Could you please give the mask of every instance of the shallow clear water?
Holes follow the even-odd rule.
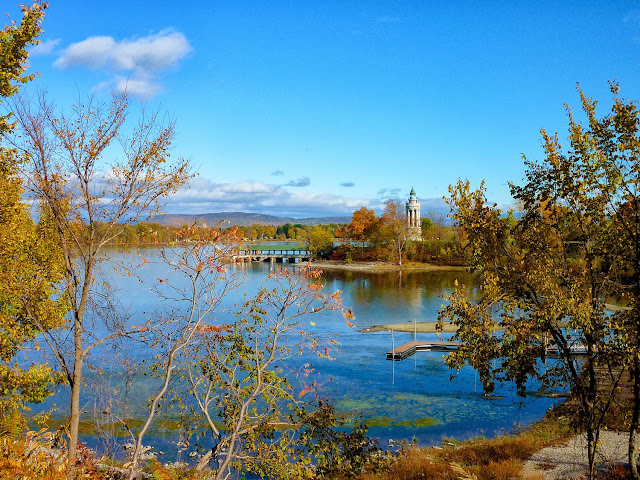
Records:
[[[335,334],[341,344],[338,351],[331,351],[334,360],[322,359],[308,352],[293,359],[293,366],[311,363],[314,369],[311,380],[322,386],[320,393],[332,399],[341,414],[362,415],[370,427],[369,434],[380,439],[382,447],[390,440],[417,440],[420,445],[439,444],[444,437],[462,440],[479,435],[490,436],[524,426],[542,417],[554,400],[542,397],[519,398],[509,386],[500,386],[490,399],[483,394],[473,369],[465,368],[451,379],[452,372],[443,364],[442,353],[420,352],[405,361],[393,362],[386,360],[386,352],[392,348],[392,332],[365,332],[371,325],[415,321],[435,321],[443,300],[441,296],[451,288],[456,280],[468,286],[468,296],[475,297],[477,293],[473,278],[468,273],[455,271],[371,273],[329,270],[323,275],[326,280],[325,293],[341,290],[344,305],[353,308],[355,328],[350,328],[340,314],[317,315],[312,319],[315,325],[307,324],[307,328],[318,335]],[[129,311],[128,323],[141,324],[157,306],[157,298],[149,290],[153,281],[168,274],[166,266],[155,264],[156,250],[145,250],[140,253],[151,261],[136,270],[140,277],[115,274],[106,262],[102,268],[105,278],[113,285],[112,292],[120,305]],[[153,380],[141,378],[128,388],[124,377],[110,383],[89,371],[86,378],[96,386],[85,391],[83,399],[86,410],[101,408],[99,398],[108,398],[110,388],[128,389],[129,398],[134,399],[127,408],[129,417],[142,415]],[[268,263],[259,264],[254,263],[234,267],[246,277],[242,285],[223,302],[222,308],[229,309],[245,294],[255,293],[266,279],[270,267]],[[175,432],[156,428],[146,443],[169,449],[167,442],[175,439]],[[109,252],[112,259],[138,265],[140,252],[125,253]],[[104,350],[96,353],[95,357],[106,355],[117,367],[123,351]],[[413,339],[413,333],[394,332],[393,339],[396,346]],[[65,405],[65,393],[61,392],[46,403],[45,407]],[[139,359],[146,354],[129,345],[123,348]],[[436,339],[438,335],[417,333],[418,339]]]

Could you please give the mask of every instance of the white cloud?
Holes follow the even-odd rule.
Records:
[[[83,41],[72,44],[61,52],[61,54],[53,65],[60,68],[69,68],[75,66],[84,66],[92,69],[96,69],[107,65],[114,52],[116,43],[112,37],[102,36],[98,37],[91,37]]]
[[[121,92],[125,92],[131,95],[141,98],[150,98],[156,95],[162,90],[161,86],[154,82],[153,78],[149,78],[139,75],[133,78],[122,77],[120,76],[116,77],[115,81],[101,84],[97,89],[109,86],[115,86],[116,91]]]
[[[298,218],[320,216],[351,216],[354,211],[364,205],[370,208],[380,208],[378,204],[367,199],[356,199],[328,193],[291,192],[285,186],[269,184],[260,182],[216,183],[206,179],[198,178],[192,181],[189,188],[183,188],[175,195],[170,198],[166,210],[171,213],[203,214],[213,212],[236,211],[253,212]]]
[[[384,201],[378,198],[351,198],[331,193],[314,193],[296,189],[288,190],[287,186],[250,181],[216,183],[207,178],[195,177],[187,187],[180,188],[177,193],[166,199],[165,211],[169,213],[179,213],[195,215],[222,212],[250,212],[297,218],[332,216],[340,216],[351,217],[354,211],[363,206],[374,210],[378,216],[384,212]],[[449,208],[442,198],[419,198],[422,217],[435,213],[445,218],[449,212]],[[96,172],[94,188],[96,192],[107,189],[107,182],[115,180],[114,171],[109,169]],[[111,197],[105,197],[101,203],[103,207],[110,208]]]
[[[29,56],[47,55],[51,53],[60,42],[60,39],[52,39],[54,40],[42,41],[37,45],[31,48],[29,52]]]
[[[64,49],[54,63],[55,67],[62,68],[83,67],[95,70],[104,70],[112,79],[105,83],[120,91],[126,90],[136,96],[150,97],[161,91],[158,79],[159,74],[176,66],[192,49],[186,37],[180,32],[163,31],[157,34],[141,38],[118,41],[109,36],[95,36],[73,44]]]

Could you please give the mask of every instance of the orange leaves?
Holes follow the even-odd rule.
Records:
[[[355,315],[354,315],[352,310],[350,309],[345,309],[347,310],[343,310],[342,313],[343,317],[348,320],[352,320],[355,319]],[[347,320],[347,324],[351,327],[353,326]]]
[[[310,387],[305,387],[299,392],[298,397],[299,398],[303,397],[306,394],[312,391],[312,388]]]
[[[308,377],[313,371],[313,368],[311,368],[311,364],[309,363],[305,363],[302,367],[302,374],[304,377]]]
[[[0,470],[3,474],[3,478],[37,479],[66,480],[67,464],[63,461],[56,461],[55,458],[60,452],[53,448],[55,438],[53,433],[43,429],[38,432],[28,432],[27,437],[18,441],[8,435],[0,436]]]
[[[229,325],[200,325],[196,330],[199,334],[214,333],[230,333],[233,331],[233,327]]]
[[[137,268],[141,267],[148,263],[148,259],[142,256],[140,256],[140,258],[142,261],[137,266]],[[130,272],[129,275],[130,277]]]
[[[354,212],[351,222],[348,227],[354,237],[358,240],[364,240],[365,236],[374,228],[378,221],[374,211],[365,207],[361,207],[360,209]]]

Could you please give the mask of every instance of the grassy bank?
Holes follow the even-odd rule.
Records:
[[[409,446],[390,462],[382,462],[374,472],[363,473],[355,480],[479,479],[507,479],[518,478],[524,461],[544,446],[564,440],[573,433],[564,422],[546,420],[514,436],[508,436],[491,439],[478,439],[467,442],[444,441],[442,447],[421,448]],[[26,442],[10,441],[6,436],[0,440],[0,469],[7,478],[40,479],[64,479],[67,472],[66,465],[49,453],[50,437],[41,435]],[[106,459],[96,459],[86,453],[78,472],[82,478],[101,479],[122,478],[117,467],[107,467],[113,463]],[[194,480],[204,478],[202,472],[162,465],[154,462],[145,467],[145,472],[151,478]],[[348,477],[334,476],[331,480],[342,480]]]
[[[518,478],[521,474],[524,461],[541,448],[568,439],[573,433],[567,422],[547,419],[516,435],[496,437],[491,439],[477,439],[466,442],[444,441],[442,447],[420,448],[408,448],[392,463],[387,471],[379,474],[366,473],[360,476],[357,480],[406,480],[429,479],[438,480],[461,479],[491,479],[504,480]]]

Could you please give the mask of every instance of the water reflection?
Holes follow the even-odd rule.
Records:
[[[344,271],[328,270],[323,274],[327,280],[327,288],[331,290],[342,290],[345,303],[352,306],[356,315],[356,323],[361,329],[376,324],[401,323],[416,320],[420,322],[433,321],[437,320],[437,313],[443,302],[442,295],[451,291],[456,280],[465,286],[469,298],[476,298],[479,294],[474,275],[464,271],[400,271],[373,273],[357,271]]]
[[[326,270],[326,292],[342,291],[343,304],[355,312],[354,328],[350,328],[340,314],[324,315],[301,320],[312,333],[322,336],[333,334],[340,343],[338,352],[332,351],[333,360],[322,359],[307,351],[292,359],[290,367],[294,371],[306,362],[314,368],[311,380],[321,386],[320,395],[331,398],[340,413],[347,415],[363,415],[370,427],[370,433],[382,439],[410,440],[415,437],[422,445],[439,443],[444,436],[465,439],[479,434],[490,435],[529,423],[542,417],[552,401],[544,398],[528,401],[525,408],[520,409],[520,400],[509,387],[499,387],[495,399],[488,399],[477,389],[474,370],[465,367],[453,380],[442,359],[442,353],[422,352],[402,362],[386,361],[386,352],[392,348],[390,332],[367,333],[360,330],[381,324],[435,321],[443,300],[442,295],[450,291],[456,281],[465,285],[469,298],[477,298],[479,292],[473,276],[465,271],[415,271],[374,273],[358,271]],[[106,268],[103,275],[114,285],[113,292],[119,304],[128,308],[128,322],[135,324],[143,323],[152,313],[158,302],[148,287],[157,279],[172,274],[153,262],[155,253],[151,250],[142,253],[150,262],[138,271],[140,278],[116,276]],[[271,265],[267,263],[238,264],[232,268],[245,277],[241,287],[230,294],[221,305],[221,316],[231,322],[234,305],[258,291],[270,271],[282,265]],[[149,393],[155,380],[138,375],[133,381],[126,375],[117,379],[119,391],[126,391],[131,401],[126,406],[126,418],[142,417]],[[112,252],[113,260],[135,264],[139,263],[138,253]],[[395,345],[399,345],[414,338],[412,333],[394,332]],[[171,437],[171,430],[157,428],[157,443],[164,443],[163,436]],[[82,402],[87,405],[95,404],[94,392],[86,390]],[[436,340],[438,335],[418,333],[419,340]],[[54,397],[48,404],[65,405],[64,397]],[[142,353],[133,351],[129,354],[133,360],[141,358]],[[292,376],[291,381],[298,388],[297,379]],[[111,360],[121,361],[112,354]]]

